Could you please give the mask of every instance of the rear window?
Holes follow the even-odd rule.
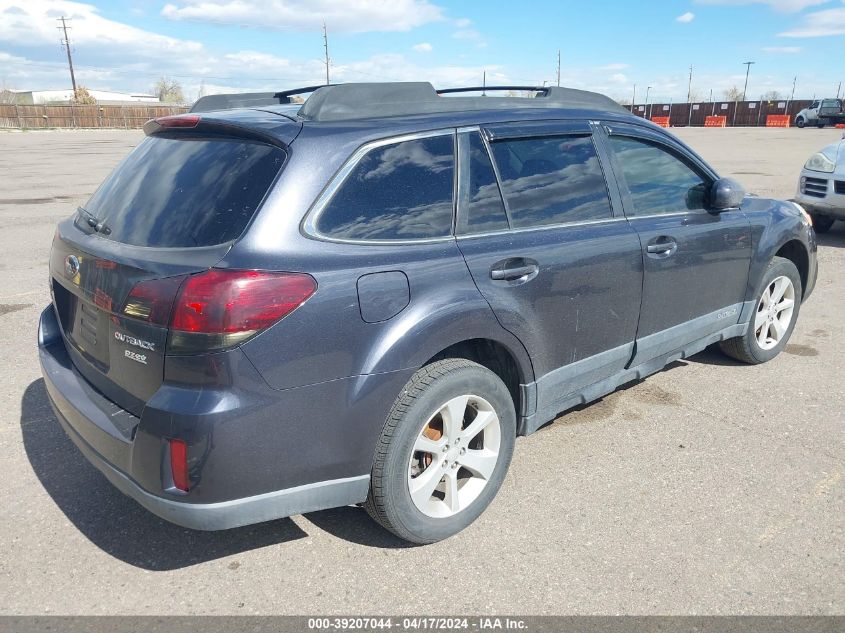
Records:
[[[182,135],[178,138],[155,136],[145,138],[111,174],[85,206],[86,210],[104,223],[111,231],[99,233],[105,238],[132,245],[154,247],[197,247],[221,244],[238,238],[259,206],[285,161],[286,155],[281,148],[244,139],[220,137],[196,137]]]
[[[372,149],[360,160],[316,220],[316,227],[319,233],[332,238],[360,240],[421,239],[447,236],[451,234],[453,207],[454,151],[452,134],[394,143]]]

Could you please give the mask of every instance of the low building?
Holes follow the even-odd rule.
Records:
[[[60,89],[58,90],[9,90],[15,95],[16,103],[20,105],[37,105],[61,103],[70,103],[73,98],[73,89]],[[88,89],[88,93],[101,105],[118,105],[134,103],[142,103],[157,104],[161,103],[157,96],[146,94],[134,94]]]

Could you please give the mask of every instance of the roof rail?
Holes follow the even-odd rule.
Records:
[[[214,110],[255,107],[293,103],[291,97],[311,93],[297,114],[304,119],[315,121],[334,121],[468,111],[522,108],[539,109],[545,108],[568,109],[578,108],[621,113],[630,113],[608,97],[597,93],[553,86],[477,86],[436,89],[428,82],[373,82],[308,86],[271,93],[248,93],[211,95],[198,99],[190,112],[204,112]],[[533,92],[531,97],[512,97],[486,96],[486,92],[502,92],[507,91]],[[471,92],[481,92],[484,96],[444,96]]]
[[[475,87],[464,87],[437,89],[436,93],[440,95],[446,94],[470,92],[486,92],[507,91],[540,92],[546,95],[550,87],[522,86],[477,86]]]
[[[208,95],[200,98],[194,103],[190,111],[191,113],[240,108],[251,108],[263,106],[296,103],[289,98],[296,95],[311,93],[324,86],[317,85],[271,93],[237,93]]]
[[[597,93],[561,87],[503,86],[452,88],[437,90],[428,82],[393,82],[389,83],[355,83],[328,85],[315,90],[298,112],[299,117],[313,121],[334,121],[468,111],[522,108],[539,109],[549,108],[560,109],[583,109],[630,114],[627,110],[608,97]],[[533,97],[464,96],[446,97],[441,95],[468,92],[516,91],[535,92]]]

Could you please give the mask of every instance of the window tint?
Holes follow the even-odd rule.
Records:
[[[471,132],[461,139],[468,154],[467,179],[465,194],[466,205],[462,210],[460,233],[474,233],[507,229],[509,225],[501,195],[489,155],[479,132]]]
[[[508,204],[513,226],[519,228],[609,218],[612,213],[605,182],[591,137],[583,136],[508,140],[494,143],[492,148],[502,181],[503,193]]]
[[[321,234],[342,239],[415,239],[447,236],[451,233],[454,165],[452,136],[448,135],[401,142],[373,149],[360,160],[317,219],[316,227]]]
[[[637,139],[615,136],[610,136],[610,142],[620,165],[633,201],[633,215],[644,215],[672,213],[705,209],[706,195],[708,184],[701,176],[678,158],[655,145]]]
[[[99,236],[133,245],[155,247],[188,247],[220,244],[238,238],[260,204],[285,160],[285,152],[277,147],[245,140],[181,135],[179,139],[158,136],[146,137],[110,175],[87,203],[85,209],[104,222],[112,231]]]

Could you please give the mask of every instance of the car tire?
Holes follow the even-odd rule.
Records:
[[[495,373],[474,362],[454,358],[437,361],[418,370],[402,390],[388,415],[376,449],[368,498],[364,506],[372,518],[400,538],[418,544],[428,544],[450,537],[467,527],[486,509],[497,493],[509,467],[516,438],[516,417],[513,400],[507,387]],[[482,426],[480,431],[471,426],[475,422]],[[459,425],[452,423],[460,417]]]
[[[806,124],[806,123],[803,117],[798,117],[796,120],[796,126],[799,128],[804,128]]]
[[[811,214],[813,225],[815,232],[821,234],[826,233],[830,230],[836,220],[830,216]]]
[[[823,123],[818,123],[817,126],[817,128],[821,129],[825,128],[825,124]]]
[[[802,287],[800,275],[795,265],[789,260],[775,256],[769,264],[756,294],[755,309],[751,316],[748,329],[744,335],[720,342],[721,350],[727,355],[737,360],[750,364],[758,364],[766,362],[777,356],[787,344],[797,321],[801,305]]]

